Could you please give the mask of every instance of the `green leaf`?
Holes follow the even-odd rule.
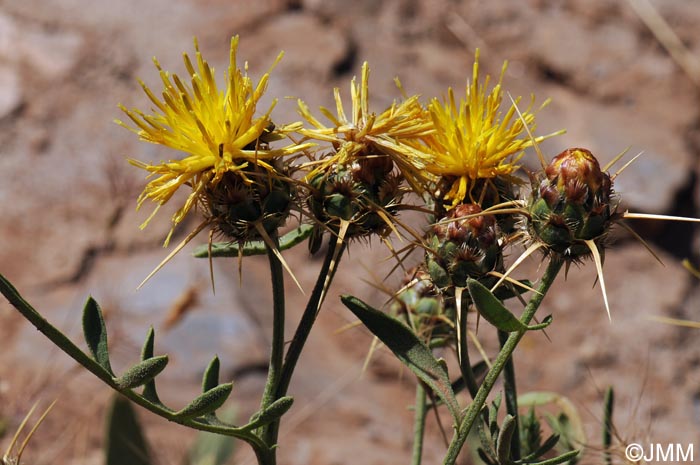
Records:
[[[216,355],[211,361],[207,367],[204,373],[202,383],[202,391],[206,392],[214,388],[219,384],[219,380],[220,362]]]
[[[472,300],[480,314],[490,323],[498,329],[505,332],[512,332],[545,329],[552,321],[552,316],[548,316],[539,324],[528,326],[524,324],[507,309],[502,303],[491,291],[476,280],[470,278],[467,281],[467,287]]]
[[[514,416],[510,415],[506,415],[498,435],[497,444],[497,456],[499,464],[505,464],[510,463],[511,444],[513,435],[517,426],[517,423]]]
[[[143,385],[152,380],[165,368],[168,362],[168,355],[157,356],[142,361],[128,369],[124,374],[118,378],[114,378],[114,382],[119,390],[130,389]]]
[[[569,399],[557,393],[544,391],[542,392],[531,392],[518,396],[518,404],[524,407],[530,406],[535,407],[550,404],[557,406],[560,411],[565,415],[567,419],[565,431],[554,431],[561,434],[563,440],[569,438],[573,444],[586,444],[588,443],[583,426],[583,423],[577,409]]]
[[[293,403],[293,398],[289,396],[285,396],[278,399],[260,413],[254,414],[249,423],[244,428],[248,430],[258,428],[269,424],[275,421],[287,412],[291,407]]]
[[[141,360],[144,361],[154,357],[154,339],[155,335],[152,325],[149,330],[141,352]],[[141,395],[146,399],[156,404],[162,404],[158,396],[155,384],[155,379],[153,378],[146,382]]]
[[[83,331],[86,342],[94,360],[103,368],[113,376],[115,376],[110,364],[107,340],[107,333],[102,312],[98,303],[90,296],[85,305],[83,313]]]
[[[175,413],[174,416],[179,419],[190,419],[206,415],[213,412],[222,406],[232,391],[232,383],[226,383],[209,390],[196,398],[188,405],[181,410]]]
[[[297,228],[281,236],[279,240],[279,250],[282,251],[293,247],[302,242],[310,236],[314,226],[309,224],[303,224]],[[240,245],[234,242],[221,242],[219,243],[213,243],[211,247],[211,257],[239,257]],[[258,240],[243,243],[242,256],[262,255],[266,254],[266,246],[263,240]],[[192,255],[198,258],[209,258],[209,247],[207,243],[196,248]]]
[[[106,465],[151,465],[146,439],[143,434],[142,429],[130,401],[118,394],[114,398],[107,415],[107,426],[105,450]]]
[[[384,313],[369,306],[355,297],[344,295],[341,300],[363,323],[382,342],[417,376],[432,389],[448,408],[456,423],[459,424],[460,416],[460,408],[455,397],[447,372],[433,355],[431,350],[404,324],[396,319]]]

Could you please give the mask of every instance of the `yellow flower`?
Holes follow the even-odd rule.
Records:
[[[515,105],[521,100],[519,96],[503,116],[500,111],[503,95],[501,84],[508,62],[503,65],[498,84],[487,94],[487,89],[490,77],[488,75],[483,85],[479,81],[479,51],[476,50],[472,81],[466,86],[466,97],[457,104],[452,88],[448,89],[448,98],[442,103],[434,98],[427,107],[435,129],[433,133],[423,139],[424,149],[430,156],[430,161],[426,166],[427,171],[444,179],[450,188],[440,196],[445,200],[451,200],[452,206],[462,203],[469,193],[477,180],[510,174],[519,168],[517,164],[523,154],[524,149],[533,145],[533,139],[528,136],[525,124],[533,131],[535,114],[530,112],[535,98],[519,116]],[[539,142],[558,133],[534,138],[534,142]],[[545,101],[540,109],[549,102]]]
[[[150,115],[135,109],[120,107],[137,127],[131,127],[121,121],[116,122],[139,135],[141,140],[162,145],[184,153],[182,158],[151,164],[135,160],[129,160],[132,164],[149,172],[151,179],[138,199],[139,208],[148,198],[159,204],[142,226],[144,228],[160,207],[167,202],[180,187],[186,185],[192,190],[184,204],[172,217],[173,228],[199,203],[206,203],[206,192],[211,191],[226,177],[234,176],[245,185],[260,183],[259,179],[251,178],[250,172],[264,172],[272,178],[279,177],[275,161],[279,157],[297,152],[311,146],[294,144],[278,149],[269,148],[268,142],[281,138],[283,133],[299,129],[300,123],[274,129],[269,116],[276,102],[275,100],[262,116],[255,116],[257,105],[267,87],[269,72],[264,74],[255,87],[247,72],[247,63],[243,72],[237,68],[236,55],[239,40],[237,35],[231,39],[230,56],[225,92],[218,89],[214,77],[214,69],[203,59],[195,38],[196,69],[187,53],[182,54],[189,79],[185,80],[162,69],[158,61],[154,60],[164,86],[161,100],[141,81],[143,89],[155,107]],[[282,58],[280,53],[273,66]]]
[[[331,122],[331,126],[326,126],[314,117],[305,103],[299,99],[298,103],[300,115],[314,127],[297,131],[309,139],[331,143],[336,151],[332,155],[320,161],[306,178],[310,179],[316,173],[327,171],[329,167],[337,165],[348,165],[362,157],[387,157],[394,162],[410,185],[417,191],[421,191],[424,184],[424,160],[426,154],[403,142],[429,134],[432,130],[432,125],[426,112],[415,95],[405,99],[399,103],[393,102],[389,107],[379,114],[369,111],[369,67],[366,61],[362,67],[361,83],[359,85],[354,77],[350,86],[352,105],[350,117],[346,115],[338,88],[334,89],[337,116],[332,114],[328,109],[321,107],[320,111]]]

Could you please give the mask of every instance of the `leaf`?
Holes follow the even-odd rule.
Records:
[[[147,336],[142,349],[141,356],[142,361],[144,361],[154,357],[154,338],[155,336],[153,327],[151,326],[148,331]],[[146,399],[156,404],[162,404],[157,394],[154,377],[152,379],[146,382],[141,395]]]
[[[202,383],[202,391],[206,392],[214,388],[219,384],[219,380],[220,362],[216,355],[211,361],[207,367],[204,373]]]
[[[245,429],[255,429],[269,424],[278,419],[288,411],[293,404],[293,398],[289,396],[285,396],[278,399],[267,407],[262,413],[257,413],[252,417],[250,422],[245,427]]]
[[[369,306],[355,297],[344,295],[341,300],[363,323],[376,337],[380,340],[417,376],[432,389],[441,400],[445,403],[457,425],[460,420],[460,408],[455,397],[447,372],[434,356],[431,351],[405,324],[386,314]]]
[[[502,303],[491,291],[476,280],[470,278],[467,281],[467,285],[471,298],[480,314],[490,323],[498,329],[505,332],[513,332],[545,329],[552,321],[552,316],[548,316],[539,324],[528,326],[524,324],[507,309]]]
[[[557,393],[543,391],[541,392],[532,392],[526,393],[518,397],[518,404],[524,407],[530,406],[534,407],[543,405],[552,404],[556,405],[560,411],[564,413],[568,419],[568,437],[578,444],[584,444],[588,443],[584,430],[582,421],[577,409],[569,399]]]
[[[98,303],[90,296],[85,305],[83,312],[83,331],[86,342],[94,360],[102,367],[113,376],[115,376],[110,364],[107,340],[107,333],[102,312]]]
[[[143,385],[152,380],[165,368],[169,360],[167,355],[157,356],[142,361],[128,369],[121,377],[113,379],[119,390],[130,389]]]
[[[213,412],[222,406],[232,391],[232,383],[226,383],[209,390],[196,398],[188,405],[173,415],[179,419],[190,419],[205,415]]]
[[[502,464],[506,464],[510,462],[511,446],[513,435],[517,426],[517,423],[514,416],[510,415],[506,415],[498,435],[497,444],[497,453],[498,463]]]
[[[151,465],[146,439],[143,434],[142,429],[130,401],[118,394],[114,398],[107,415],[107,428],[105,449],[106,465]]]
[[[310,236],[314,226],[309,224],[302,224],[297,228],[283,235],[279,239],[279,250],[281,251],[289,249],[302,242]],[[211,245],[211,257],[239,257],[240,244],[233,242],[220,242]],[[263,255],[267,253],[265,243],[260,239],[255,241],[248,241],[243,244],[242,256]],[[197,247],[193,253],[194,257],[201,258],[209,258],[209,248],[208,243]]]

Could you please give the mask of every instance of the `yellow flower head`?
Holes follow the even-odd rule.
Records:
[[[504,62],[498,83],[488,94],[486,90],[491,77],[487,76],[483,85],[479,81],[479,51],[476,50],[472,81],[466,86],[466,97],[457,104],[452,88],[448,89],[448,98],[442,103],[436,99],[431,100],[428,108],[435,130],[431,135],[423,139],[431,160],[426,166],[427,171],[442,178],[449,187],[441,196],[446,201],[451,201],[452,206],[462,203],[471,190],[477,180],[510,174],[520,167],[516,164],[523,155],[523,150],[533,144],[533,139],[528,136],[526,125],[533,131],[535,114],[531,112],[534,98],[526,110],[518,115],[516,105],[520,100],[519,96],[503,116],[500,111],[503,97],[501,83],[508,63]],[[534,142],[539,142],[555,134],[535,138]],[[545,101],[541,108],[549,102]]]
[[[255,87],[247,72],[247,63],[243,72],[237,68],[236,55],[239,38],[232,37],[225,92],[218,89],[214,77],[214,69],[203,59],[195,38],[196,69],[187,53],[183,54],[189,79],[185,80],[162,69],[158,61],[154,60],[164,86],[161,100],[141,81],[143,89],[155,107],[150,114],[119,106],[137,127],[131,127],[120,121],[116,122],[139,135],[141,140],[166,146],[183,153],[183,158],[152,164],[131,160],[132,164],[150,172],[151,179],[138,199],[139,208],[147,198],[160,204],[142,226],[146,225],[162,205],[166,203],[181,186],[188,185],[192,189],[185,203],[172,217],[173,229],[199,202],[206,203],[206,192],[214,189],[224,179],[232,176],[246,185],[262,182],[256,177],[251,177],[251,172],[268,174],[272,179],[278,177],[276,160],[281,156],[291,154],[310,146],[293,144],[280,149],[271,149],[267,142],[281,138],[282,133],[298,129],[300,125],[295,123],[276,130],[269,119],[275,100],[262,116],[255,116],[257,105],[267,86],[269,72],[264,74]],[[280,53],[273,66],[282,58]]]
[[[309,139],[331,143],[336,151],[316,166],[307,178],[317,173],[326,171],[330,167],[338,165],[348,165],[364,157],[379,157],[393,161],[412,187],[419,191],[423,189],[424,163],[425,154],[402,142],[429,134],[433,126],[425,110],[420,103],[416,94],[398,103],[394,101],[389,107],[379,114],[369,111],[369,67],[366,61],[362,67],[361,81],[359,85],[354,77],[350,86],[352,105],[350,117],[346,115],[338,88],[334,89],[337,115],[333,115],[328,109],[321,107],[320,111],[331,122],[331,126],[326,126],[314,117],[305,103],[299,99],[299,111],[302,116],[314,128],[307,128],[297,131]]]

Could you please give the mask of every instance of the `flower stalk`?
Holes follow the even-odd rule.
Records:
[[[480,387],[475,398],[468,408],[450,443],[443,464],[446,465],[454,465],[460,452],[486,401],[498,378],[527,330],[521,329],[510,333],[502,348]],[[562,267],[563,261],[553,257],[549,262],[537,290],[524,310],[520,320],[524,325],[528,325],[531,321]]]

